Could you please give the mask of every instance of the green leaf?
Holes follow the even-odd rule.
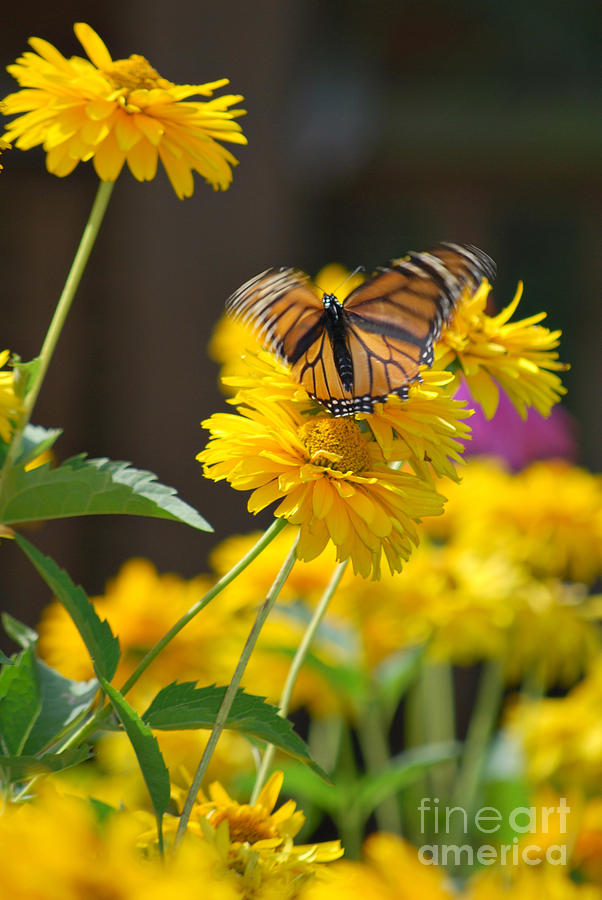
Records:
[[[15,661],[12,658],[8,657],[0,650],[0,665],[9,665],[7,666],[13,665]]]
[[[28,626],[14,618],[9,613],[1,613],[1,620],[5,631],[14,641],[24,649],[28,649],[31,646],[36,646],[38,639],[38,634]]]
[[[16,464],[22,466],[26,465],[46,450],[53,446],[57,439],[62,433],[62,429],[55,428],[49,429],[36,425],[28,424],[23,434],[19,456]]]
[[[103,678],[98,676],[103,688],[106,692],[115,712],[128,736],[136,755],[158,819],[163,815],[167,808],[170,798],[170,786],[169,773],[162,756],[156,739],[153,735],[150,726],[143,721],[120,693]]]
[[[380,772],[367,774],[358,779],[354,786],[354,803],[366,817],[384,800],[409,785],[436,764],[457,758],[461,746],[456,742],[450,741],[434,744],[430,744],[410,749],[389,760],[387,767]]]
[[[0,769],[10,772],[10,780],[15,781],[38,774],[49,772],[57,772],[77,765],[93,757],[92,750],[87,744],[80,747],[70,749],[58,754],[52,753],[46,753],[39,757],[31,755],[18,756],[0,755]]]
[[[40,714],[35,722],[23,749],[24,753],[33,754],[39,753],[42,749],[52,743],[54,739],[91,707],[98,693],[99,685],[96,679],[83,682],[68,679],[38,659],[37,669],[42,705]]]
[[[211,526],[191,507],[176,496],[174,489],[158,483],[154,474],[131,467],[128,463],[109,460],[105,458],[88,460],[81,454],[52,469],[46,464],[27,472],[23,468],[13,467],[4,475],[3,499],[0,505],[0,523],[12,524],[85,515],[122,514],[162,518],[183,523],[202,531],[212,531]]]
[[[50,589],[67,610],[78,630],[93,661],[97,672],[110,680],[115,673],[120,655],[118,639],[112,633],[109,623],[105,620],[101,620],[81,587],[74,585],[66,572],[58,567],[54,561],[43,554],[19,534],[15,534],[15,541],[28,557]]]
[[[227,688],[214,686],[197,688],[194,682],[178,683],[174,682],[160,691],[142,717],[153,729],[174,730],[212,728]],[[275,745],[279,749],[309,765],[319,776],[329,780],[325,773],[311,758],[306,744],[294,731],[291,721],[280,716],[277,708],[265,702],[265,698],[247,694],[240,688],[235,698],[225,727]]]
[[[14,379],[15,391],[18,397],[22,399],[27,395],[34,381],[40,366],[40,358],[36,357],[28,362],[21,362],[20,357],[16,354],[14,354],[11,361],[14,373]]]
[[[41,700],[38,683],[36,661],[33,647],[29,647],[16,656],[13,665],[4,667],[0,673],[0,748],[6,755],[19,755],[22,751],[26,741],[41,710]]]

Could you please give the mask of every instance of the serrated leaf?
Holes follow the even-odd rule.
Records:
[[[115,673],[120,655],[118,639],[112,633],[109,623],[105,620],[101,620],[82,588],[73,583],[66,572],[59,567],[51,558],[44,555],[19,534],[15,534],[15,541],[31,561],[43,579],[68,612],[81,636],[98,672],[110,680]]]
[[[46,450],[52,447],[58,438],[62,433],[62,429],[57,428],[49,429],[36,425],[28,424],[25,429],[22,438],[20,452],[16,464],[22,466],[26,465]]]
[[[0,523],[13,524],[86,515],[121,514],[161,518],[179,522],[203,531],[212,531],[211,527],[198,512],[177,497],[174,489],[157,482],[154,474],[147,471],[135,469],[125,462],[111,461],[105,458],[87,460],[84,454],[70,459],[54,470],[45,465],[27,472],[23,468],[13,467],[4,475],[3,500],[0,506]]]
[[[99,689],[98,681],[94,679],[82,682],[68,679],[38,659],[37,670],[41,700],[41,711],[31,731],[23,749],[24,753],[35,754],[47,746],[68,726],[74,722],[92,706]]]
[[[41,710],[41,700],[38,683],[36,661],[33,647],[29,647],[16,656],[13,666],[4,667],[0,673],[0,748],[6,755],[20,755],[26,741]]]
[[[143,721],[120,693],[103,678],[99,676],[100,681],[112,705],[114,710],[129,738],[139,763],[141,771],[145,781],[158,819],[163,815],[167,808],[170,798],[170,785],[169,774],[157,742],[152,733],[150,726]]]
[[[58,772],[79,764],[91,758],[93,754],[89,745],[83,746],[67,750],[60,754],[50,753],[43,754],[39,757],[32,755],[15,756],[7,755],[0,755],[0,768],[10,773],[11,780],[16,781],[38,774],[49,772]]]
[[[38,634],[28,626],[13,617],[7,613],[2,613],[0,617],[6,634],[24,649],[37,645],[38,638]]]
[[[178,730],[204,728],[212,728],[227,688],[214,686],[197,688],[194,682],[178,683],[174,682],[160,691],[142,717],[152,728],[162,730]],[[233,703],[225,727],[275,745],[279,749],[309,765],[321,777],[328,780],[328,776],[323,771],[311,758],[306,744],[294,731],[291,721],[280,716],[277,708],[265,702],[265,698],[249,694],[239,689]]]

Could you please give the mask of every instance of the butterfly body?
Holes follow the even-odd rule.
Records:
[[[357,413],[373,413],[375,405],[393,393],[406,399],[410,383],[418,379],[421,365],[433,365],[434,342],[453,314],[456,305],[465,288],[475,289],[484,278],[492,279],[496,270],[492,260],[475,246],[443,244],[429,253],[413,253],[380,269],[341,301],[332,293],[323,293],[321,299],[304,271],[287,267],[270,269],[251,279],[229,298],[226,307],[230,314],[253,325],[268,347],[291,366],[293,375],[311,396],[335,416],[348,416]]]

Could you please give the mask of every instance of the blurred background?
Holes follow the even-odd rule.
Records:
[[[314,273],[327,262],[372,266],[445,239],[479,245],[498,262],[495,304],[509,303],[519,278],[526,282],[520,317],[547,310],[549,327],[564,330],[560,357],[569,362],[566,406],[575,418],[582,463],[597,468],[601,443],[598,369],[602,271],[599,223],[602,135],[599,98],[601,6],[591,0],[519,0],[393,2],[257,0],[215,4],[173,0],[168,6],[132,0],[126,3],[15,4],[0,34],[1,96],[17,88],[3,68],[23,52],[29,35],[45,37],[66,55],[84,55],[72,31],[73,22],[85,20],[105,39],[114,59],[141,52],[163,76],[177,83],[199,83],[227,76],[233,92],[245,95],[247,148],[233,148],[240,161],[231,188],[221,195],[197,179],[194,197],[178,202],[162,171],[152,183],[139,184],[124,169],[35,412],[34,422],[66,429],[56,448],[61,460],[79,452],[125,460],[153,471],[212,522],[216,534],[208,536],[165,521],[112,517],[48,523],[30,538],[94,595],[130,556],[147,556],[160,568],[189,576],[206,569],[208,552],[225,535],[264,526],[270,516],[252,520],[245,508],[246,496],[203,479],[195,456],[206,441],[199,421],[225,406],[206,347],[227,296],[245,280],[270,265],[295,265]],[[90,164],[83,164],[63,180],[46,173],[42,149],[3,155],[1,235],[3,330],[2,345],[28,359],[38,352],[95,194],[96,177]],[[9,542],[2,543],[0,607],[34,624],[48,591]]]

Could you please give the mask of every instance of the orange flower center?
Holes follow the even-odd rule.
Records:
[[[260,840],[271,839],[279,836],[276,830],[266,819],[264,814],[256,808],[247,806],[239,808],[216,811],[210,818],[210,823],[216,829],[223,820],[228,820],[231,841],[252,844]]]
[[[350,418],[315,418],[303,425],[299,430],[299,435],[309,455],[310,461],[316,465],[327,467],[343,472],[359,473],[370,465],[370,456],[367,443],[356,423]]]
[[[115,89],[123,89],[130,91],[141,89],[149,90],[159,88],[167,89],[172,87],[172,83],[161,77],[158,73],[142,55],[134,54],[127,59],[113,61],[112,67],[102,71]]]

